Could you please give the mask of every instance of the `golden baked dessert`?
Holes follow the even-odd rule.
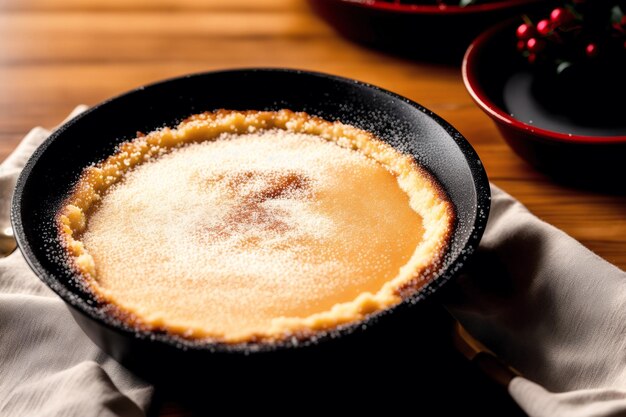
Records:
[[[68,262],[88,288],[120,318],[138,329],[168,332],[181,337],[228,343],[277,341],[303,337],[362,320],[369,315],[395,305],[428,283],[441,265],[453,227],[455,211],[436,181],[413,160],[367,132],[344,124],[289,111],[220,111],[194,115],[173,128],[165,127],[121,144],[112,156],[85,170],[57,214],[60,237],[68,255]]]

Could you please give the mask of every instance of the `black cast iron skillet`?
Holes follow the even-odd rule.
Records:
[[[481,162],[469,143],[449,124],[422,106],[398,95],[364,83],[325,74],[283,69],[245,69],[197,74],[166,81],[137,89],[95,106],[58,129],[36,151],[26,165],[18,181],[12,208],[12,220],[19,247],[34,272],[68,304],[77,322],[101,348],[123,364],[149,379],[182,380],[191,373],[208,372],[224,386],[237,383],[232,377],[255,381],[255,375],[279,373],[287,381],[291,372],[331,375],[341,369],[341,375],[358,376],[367,362],[368,375],[386,376],[391,369],[385,362],[375,360],[390,355],[404,362],[417,354],[421,346],[432,344],[430,330],[437,331],[436,309],[425,307],[438,304],[429,301],[434,293],[455,275],[477,247],[487,220],[490,203],[489,184]],[[148,132],[162,126],[172,126],[189,115],[220,108],[245,110],[286,108],[340,121],[371,131],[401,151],[411,154],[438,179],[456,208],[457,220],[445,266],[431,284],[397,307],[375,315],[360,323],[345,327],[302,343],[224,345],[192,342],[163,334],[140,334],[106,315],[91,297],[74,284],[75,277],[59,259],[62,250],[56,238],[54,215],[60,203],[84,168],[112,153],[117,143],[134,137],[137,131]]]

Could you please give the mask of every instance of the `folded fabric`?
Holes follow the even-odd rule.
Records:
[[[602,259],[563,232],[540,220],[509,195],[492,185],[492,207],[488,224],[478,252],[467,273],[458,280],[462,296],[449,308],[466,329],[505,362],[520,371],[524,377],[513,378],[508,391],[530,417],[626,416],[626,273]]]
[[[531,417],[626,416],[626,274],[595,255],[570,237],[532,215],[518,202],[493,185],[492,208],[488,226],[478,252],[468,270],[458,281],[459,297],[448,307],[468,331],[525,376],[512,379],[509,386],[510,394]],[[30,270],[20,252],[16,251],[0,261],[0,416],[143,416],[151,400],[153,389],[98,349],[74,322],[65,305]],[[0,166],[0,215],[6,220],[15,179],[31,153],[50,133],[40,127],[28,134],[12,155]],[[81,106],[72,113],[72,117],[85,109]]]
[[[109,417],[116,416],[143,417],[152,397],[153,389],[105,354],[86,336],[74,321],[64,303],[35,276],[26,263],[18,249],[7,257],[0,260],[0,417],[36,417],[49,416],[77,417],[94,416]],[[8,216],[11,194],[16,178],[29,156],[50,132],[41,128],[35,128],[27,135],[14,152],[0,167],[0,215]],[[75,109],[69,117],[75,116],[87,107],[81,106]]]

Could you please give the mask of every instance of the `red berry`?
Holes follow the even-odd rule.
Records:
[[[533,53],[536,53],[541,51],[545,48],[546,44],[544,41],[536,39],[537,38],[532,38],[528,40],[526,45],[529,51]]]
[[[593,43],[590,43],[586,46],[585,51],[587,56],[589,57],[593,57],[597,55],[598,53],[598,49],[597,45]]]
[[[620,21],[620,24],[621,26],[626,28],[626,15],[623,15]]]
[[[535,32],[536,32],[534,26],[525,23],[520,25],[517,29],[516,34],[518,38],[518,39],[523,40],[529,39],[530,37],[534,36]]]
[[[537,29],[538,33],[544,36],[548,35],[552,30],[551,24],[549,20],[545,19],[543,19],[537,23]]]
[[[555,26],[559,26],[564,25],[570,23],[574,20],[574,16],[569,10],[562,8],[555,8],[550,15],[550,20]]]
[[[536,59],[537,59],[537,55],[534,53],[530,53],[527,58],[529,63],[531,64],[535,63]]]
[[[517,43],[517,50],[521,52],[525,50],[526,48],[526,42],[523,40],[519,40]]]

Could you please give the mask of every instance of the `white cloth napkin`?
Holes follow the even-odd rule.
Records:
[[[153,388],[140,380],[104,353],[81,331],[63,302],[32,273],[18,249],[7,257],[0,260],[0,416],[5,417],[83,417],[88,416],[111,417],[116,416],[133,417],[144,416],[152,396]],[[34,149],[51,133],[43,128],[34,128],[24,139],[17,148],[0,167],[0,215],[8,216],[11,194],[17,175]],[[70,118],[84,110],[86,106],[80,106],[73,111]]]
[[[466,329],[505,362],[520,371],[524,377],[514,378],[509,385],[509,392],[524,411],[532,417],[626,416],[626,273],[600,258],[563,232],[538,219],[516,200],[492,185],[492,209],[487,227],[474,263],[466,275],[459,278],[462,295],[460,302],[450,309]]]
[[[516,368],[525,376],[511,380],[509,391],[518,404],[532,417],[626,416],[626,273],[609,264],[560,231],[536,218],[510,196],[493,185],[492,211],[487,229],[474,263],[466,275],[460,277],[461,298],[450,308],[464,326],[503,360]],[[0,260],[0,416],[76,416],[142,416],[152,397],[152,388],[100,351],[81,331],[62,302],[29,269],[20,252]],[[50,133],[40,127],[28,134],[16,150],[0,167],[0,216],[6,216],[15,177],[31,153]],[[70,117],[85,109],[81,105]]]

